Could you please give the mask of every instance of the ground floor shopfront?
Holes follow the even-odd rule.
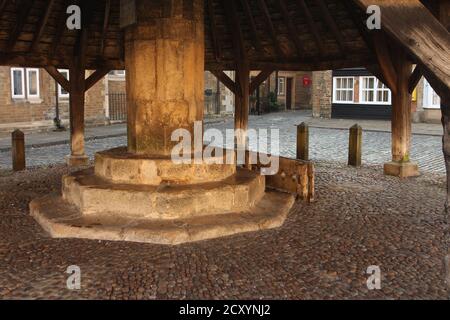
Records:
[[[313,73],[313,88],[315,100],[313,97],[313,113],[315,117],[342,119],[357,119],[380,120],[387,120],[391,119],[392,107],[392,94],[388,87],[364,68],[355,68]],[[426,80],[422,77],[412,95],[411,113],[413,122],[437,123],[441,121],[440,105],[440,101],[439,97]]]

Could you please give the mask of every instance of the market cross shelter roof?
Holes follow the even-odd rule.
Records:
[[[445,28],[439,28],[437,21],[432,21],[430,13],[422,6],[422,12],[417,13],[419,0],[400,1],[328,0],[204,0],[204,8],[189,8],[195,2],[186,0],[184,10],[205,10],[205,68],[209,70],[235,69],[236,60],[241,58],[236,53],[237,46],[242,46],[252,69],[257,70],[268,68],[282,70],[318,70],[362,66],[375,67],[377,61],[373,52],[371,36],[364,24],[366,5],[379,4],[387,15],[392,11],[396,19],[383,20],[386,31],[404,42],[430,41],[428,31],[438,37],[431,48],[425,44],[427,50],[433,49],[433,54],[448,61],[449,40]],[[74,53],[80,45],[81,31],[66,29],[67,6],[75,3],[82,7],[84,27],[88,28],[86,68],[93,69],[103,68],[124,69],[124,35],[120,25],[120,0],[75,1],[71,0],[0,0],[0,64],[41,67],[49,65],[68,68]],[[449,63],[438,78],[450,77]],[[169,1],[161,1],[161,16]],[[408,35],[417,37],[411,40],[400,35],[408,30]],[[425,38],[410,30],[417,29]],[[425,29],[424,23],[431,24]],[[428,59],[422,55],[419,59]]]

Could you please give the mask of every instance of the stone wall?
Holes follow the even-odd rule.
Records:
[[[312,77],[312,87],[311,98],[313,113],[313,117],[322,118],[331,118],[332,106],[332,71],[319,71],[317,72],[313,72]]]
[[[55,82],[44,69],[39,69],[39,88],[40,94],[39,98],[33,99],[13,99],[11,87],[11,72],[10,67],[0,67],[0,134],[8,133],[15,129],[19,129],[27,131],[53,129],[53,121],[55,114],[56,97],[55,90]],[[86,105],[85,120],[87,125],[98,124],[104,124],[106,119],[105,116],[105,86],[104,81],[99,81],[95,86],[88,91],[86,98]],[[69,103],[67,98],[59,98],[60,117],[63,121],[63,124],[67,125],[69,118]]]

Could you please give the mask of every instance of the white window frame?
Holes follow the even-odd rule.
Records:
[[[26,96],[25,91],[26,93],[25,80],[25,69],[23,68],[11,68],[11,95],[13,99],[25,99]],[[14,93],[15,85],[14,78],[14,74],[16,71],[20,71],[22,75],[22,94],[16,94]]]
[[[333,103],[336,104],[354,104],[355,94],[355,77],[349,76],[335,76],[337,77],[333,77]],[[345,79],[350,80],[350,78],[353,82],[353,86],[352,88],[346,87],[348,88],[337,88],[337,80],[340,79]],[[351,91],[352,95],[351,99],[344,100],[340,99],[338,101],[337,96],[338,91]]]
[[[380,81],[377,77],[371,76],[361,76],[359,79],[359,104],[370,105],[391,105],[392,103],[392,93],[390,89]],[[371,78],[375,79],[374,80],[374,89],[366,89],[363,87],[364,81],[364,79],[369,79]],[[364,91],[373,91],[374,95],[375,101],[364,101]],[[378,101],[378,92],[380,91],[387,91],[388,93],[388,100],[387,102],[383,101]],[[382,89],[378,88],[380,82],[385,88]]]
[[[39,69],[37,68],[28,68],[24,71],[26,71],[26,88],[27,98],[30,99],[39,99],[40,97],[40,81],[39,77],[40,77]],[[35,94],[31,94],[30,91],[29,81],[30,77],[30,73],[31,73],[34,72],[36,73],[36,78],[37,84],[36,82],[37,93]]]
[[[70,93],[63,93],[62,90],[63,89],[59,83],[58,85],[58,97],[64,99],[68,99],[70,95]],[[67,75],[66,79],[69,81],[70,74],[68,69],[58,69],[58,70],[61,74],[66,73],[67,73]]]
[[[440,109],[440,98],[438,95],[439,101],[437,104],[433,103],[433,97],[436,93],[429,83],[426,79],[424,79],[424,83],[423,100],[423,109]]]
[[[286,93],[286,77],[278,77],[278,96],[284,96]]]

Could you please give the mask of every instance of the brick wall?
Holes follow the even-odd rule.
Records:
[[[27,100],[29,99],[13,99],[11,89],[11,74],[10,67],[0,67],[0,131],[9,131],[17,128],[25,130],[44,129],[52,128],[55,115],[55,106],[56,102],[55,91],[55,82],[44,69],[39,69],[39,83],[40,95],[39,99]],[[86,124],[97,124],[105,122],[105,101],[104,96],[105,88],[105,84],[102,79],[92,88],[88,91],[86,96],[85,117]],[[69,104],[68,99],[59,98],[60,110],[60,116],[64,123],[68,123],[69,115]]]
[[[319,71],[317,72],[313,72],[312,78],[313,82],[311,95],[311,99],[313,112],[313,117],[331,118],[332,98],[332,71]]]

